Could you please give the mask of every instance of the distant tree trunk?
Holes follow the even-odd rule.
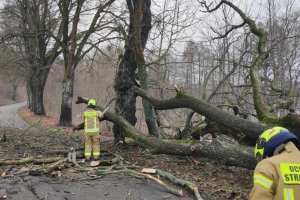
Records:
[[[46,83],[47,75],[48,77],[50,67],[45,67],[46,69],[41,70],[39,66],[38,68],[31,67],[30,74],[27,80],[27,88],[28,104],[30,109],[34,114],[39,115],[44,115],[46,114],[43,101],[43,96],[44,88]],[[39,71],[34,71],[32,70],[36,69]]]
[[[32,101],[33,103],[32,96],[32,91],[30,85],[28,81],[28,78],[26,84],[27,99],[28,103],[27,102],[28,106],[28,110],[29,108],[31,110],[33,106],[32,103],[33,105]]]
[[[71,126],[72,124],[72,108],[73,94],[74,76],[74,70],[72,70],[68,73],[69,72],[65,72],[65,74],[62,85],[63,86],[62,99],[61,108],[61,112],[59,122],[60,125],[65,126]]]
[[[44,85],[43,85],[36,83],[35,84],[37,85],[33,85],[33,102],[33,106],[32,111],[37,115],[46,115],[43,101],[43,97]]]
[[[14,100],[16,100],[17,92],[18,84],[18,80],[13,80],[12,87],[12,100],[16,101]]]

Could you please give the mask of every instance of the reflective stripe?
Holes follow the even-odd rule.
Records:
[[[100,152],[93,152],[94,157],[95,156],[99,156],[100,154]]]
[[[284,200],[294,200],[294,193],[293,189],[289,188],[284,188]]]
[[[91,156],[91,152],[85,152],[84,155],[87,156]]]
[[[99,132],[99,128],[87,128],[86,127],[85,132]]]
[[[262,175],[254,175],[254,183],[257,183],[263,186],[267,189],[270,189],[273,183],[273,181]]]

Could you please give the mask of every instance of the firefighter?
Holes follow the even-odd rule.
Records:
[[[259,161],[254,172],[254,185],[250,195],[250,200],[300,200],[300,141],[295,135],[284,128],[280,127],[275,127],[264,132],[259,136],[256,144],[254,154]]]
[[[99,123],[102,119],[103,118],[103,114],[100,110],[96,110],[96,101],[93,99],[88,100],[87,109],[83,114],[83,121],[85,137],[85,150],[84,154],[87,161],[90,160],[91,156],[93,156],[93,159],[97,160],[100,156],[100,123]],[[81,124],[73,128],[73,130],[80,130],[81,128]]]

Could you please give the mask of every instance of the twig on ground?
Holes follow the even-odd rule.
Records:
[[[3,165],[20,165],[28,163],[41,164],[52,163],[62,159],[62,157],[58,157],[42,158],[36,158],[33,156],[31,156],[26,158],[15,160],[11,160],[13,159],[7,160],[0,160],[0,166]]]
[[[67,163],[67,158],[61,158],[61,159],[53,163],[48,166],[44,166],[40,168],[31,170],[29,172],[30,175],[38,175],[47,174],[51,172],[56,169],[61,168],[62,168],[63,165],[66,161]]]
[[[203,199],[200,195],[198,188],[195,184],[189,181],[176,178],[176,177],[169,173],[161,170],[156,170],[156,173],[160,176],[164,177],[168,179],[172,182],[176,184],[177,184],[188,187],[189,189],[193,191],[195,195],[197,200],[203,200]]]

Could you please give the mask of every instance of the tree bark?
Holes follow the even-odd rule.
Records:
[[[43,97],[44,88],[46,83],[47,78],[50,70],[50,67],[52,63],[52,61],[50,61],[51,63],[48,67],[46,63],[44,67],[31,67],[28,78],[27,79],[27,92],[30,110],[36,115],[44,115],[46,114],[44,106]]]
[[[72,126],[72,108],[73,94],[74,76],[74,72],[77,65],[79,61],[79,58],[75,56],[76,47],[77,43],[77,29],[80,18],[80,14],[84,1],[85,0],[78,0],[76,9],[73,20],[72,28],[70,36],[70,48],[68,49],[69,42],[68,37],[68,30],[64,29],[65,32],[63,34],[64,50],[63,52],[64,56],[64,69],[65,67],[64,77],[62,85],[63,87],[61,107],[61,111],[60,115],[59,124],[63,126]],[[68,4],[64,3],[63,7],[64,11],[63,14],[68,15],[69,13],[68,8]],[[70,22],[64,21],[65,25]]]
[[[147,0],[136,0],[134,5],[133,26],[133,49],[136,60],[137,61],[138,75],[140,82],[140,86],[143,90],[148,91],[148,76],[146,68],[144,56],[143,52],[147,41],[149,32],[151,28],[151,11],[150,9],[151,1]],[[142,103],[143,105],[145,118],[148,129],[150,135],[157,137],[159,136],[158,130],[156,122],[155,114],[153,111],[152,107],[148,101],[142,98]]]
[[[71,126],[72,124],[72,109],[73,93],[74,75],[74,71],[69,74],[68,75],[65,71],[65,77],[62,84],[63,86],[62,99],[61,108],[61,112],[59,122],[60,125],[65,126]]]
[[[134,27],[134,19],[139,20],[139,19],[135,17],[134,9],[135,5],[131,0],[127,0],[127,4],[130,15],[130,19],[129,30],[125,44],[125,52],[123,56],[119,65],[114,84],[114,88],[116,93],[116,97],[115,112],[121,115],[133,125],[135,125],[137,120],[135,115],[136,111],[136,97],[130,89],[136,84],[136,77],[137,63],[136,56],[133,49],[133,45],[135,38],[133,38],[134,31],[136,27]],[[146,1],[142,1],[142,16],[140,16],[142,19],[142,24],[137,25],[140,26],[141,30],[137,32],[138,36],[138,40],[141,44],[141,48],[144,49],[147,41],[149,32],[151,27],[151,13],[150,8],[151,2],[148,0],[144,0]],[[113,127],[114,137],[116,142],[120,140],[124,142],[125,138],[121,128],[115,123]],[[150,132],[154,132],[151,129],[150,127]],[[147,109],[151,106],[146,106]]]
[[[295,133],[295,134],[299,139],[300,137],[300,116],[298,114],[292,113],[290,113],[288,114],[281,119],[280,125],[282,125],[284,127],[288,128],[291,132]]]
[[[133,52],[129,44],[127,42],[125,45],[125,52],[123,57],[119,65],[114,84],[114,88],[116,93],[115,112],[123,117],[129,122],[133,125],[136,125],[137,119],[135,115],[136,111],[136,97],[133,91],[130,91],[130,88],[135,85],[135,80],[136,62],[134,57]],[[125,137],[123,133],[121,128],[116,124],[113,125],[114,138],[115,142],[121,141],[125,142]]]

